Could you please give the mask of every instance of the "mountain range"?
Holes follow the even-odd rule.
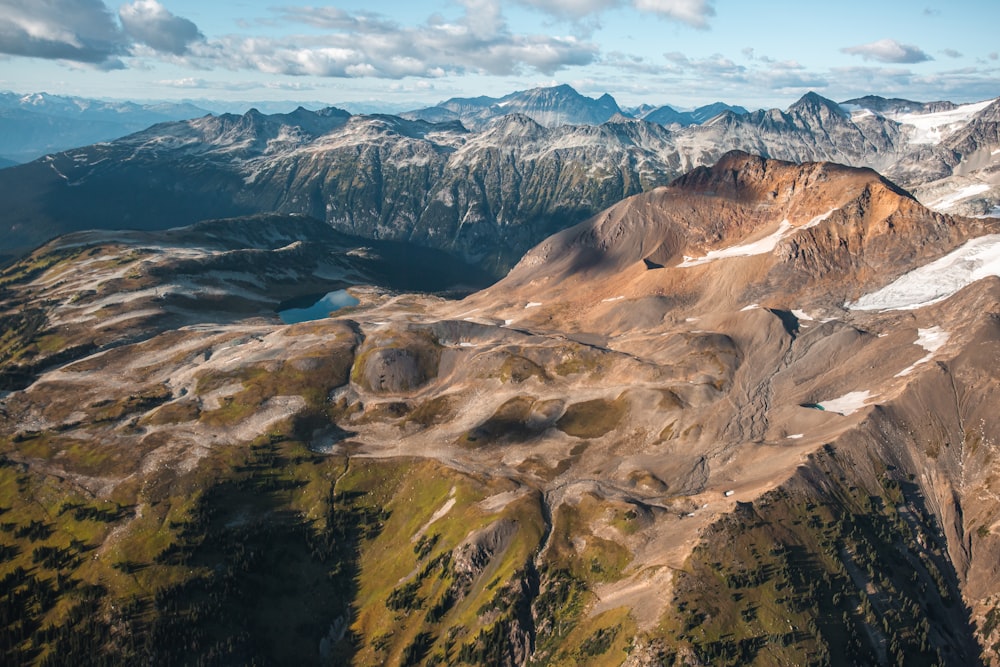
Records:
[[[782,161],[730,150],[664,184],[623,199],[531,247],[499,282],[485,286],[475,268],[451,269],[442,254],[336,232],[325,219],[273,214],[215,220],[169,231],[81,231],[52,240],[0,271],[0,368],[7,392],[0,399],[0,587],[4,657],[12,663],[78,662],[546,665],[993,664],[1000,644],[997,361],[1000,350],[1000,220],[938,213],[874,170],[821,161]],[[452,146],[447,160],[462,163],[474,141],[491,140],[512,167],[522,169],[556,131],[511,115],[474,137],[457,125],[301,111],[284,119],[251,114],[164,126],[109,147],[150,170],[155,151],[221,188],[226,160],[246,190],[304,177],[303,170],[248,171],[254,159],[351,149],[355,165],[432,164],[433,146]],[[727,113],[704,130],[742,137],[754,127],[784,150],[819,150],[820,142],[792,142],[806,123],[821,122],[839,151],[882,156],[916,130],[871,114],[856,116],[815,96],[783,112],[757,112],[752,126]],[[358,302],[312,321],[284,325],[277,315],[290,301],[344,289]],[[621,121],[573,131],[576,142],[649,141],[672,134],[647,122]],[[984,107],[962,111],[961,136],[982,136]],[[330,179],[327,161],[312,166]]]
[[[642,119],[665,126],[676,124],[683,126],[700,124],[726,111],[742,114],[747,113],[747,109],[718,102],[689,111],[678,111],[668,105],[658,107],[646,106],[623,110],[610,94],[605,94],[596,99],[582,95],[570,86],[564,85],[520,91],[498,98],[483,96],[472,98],[452,98],[434,106],[400,114],[402,118],[433,122],[460,121],[470,129],[480,129],[493,119],[512,114],[523,114],[543,126],[552,128],[564,125],[599,125],[619,116]]]
[[[116,102],[36,93],[22,95],[0,91],[0,168],[33,160],[44,155],[94,143],[116,139],[164,121],[189,119],[205,115],[207,111],[193,105],[184,103],[167,103],[139,104],[131,102]]]
[[[47,156],[32,163],[0,171],[0,195],[8,205],[4,221],[9,256],[22,253],[63,232],[92,228],[164,229],[209,218],[272,212],[301,214],[323,220],[338,230],[363,237],[403,241],[443,250],[501,276],[534,244],[628,196],[662,186],[692,168],[711,164],[733,148],[788,161],[829,161],[877,169],[935,209],[982,216],[998,210],[997,167],[1000,162],[1000,102],[992,100],[966,105],[912,103],[869,97],[841,105],[810,92],[788,108],[741,113],[728,108],[699,125],[662,125],[622,115],[611,98],[588,99],[563,86],[500,98],[504,105],[486,98],[450,101],[439,123],[384,115],[353,116],[336,108],[268,115],[254,111],[163,123],[121,139]],[[521,111],[489,118],[507,107],[533,113],[547,123],[585,111],[596,124],[545,126]],[[447,114],[481,116],[482,128],[474,131]]]

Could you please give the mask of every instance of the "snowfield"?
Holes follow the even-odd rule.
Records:
[[[990,276],[1000,276],[1000,234],[993,234],[970,240],[955,250],[941,258],[907,273],[881,289],[863,296],[854,302],[845,302],[845,307],[852,310],[908,310],[915,309],[944,300],[975,281]]]
[[[886,117],[913,128],[913,134],[910,140],[910,144],[937,144],[949,133],[960,128],[965,124],[975,115],[993,103],[994,99],[959,106],[952,110],[934,113],[918,113],[886,114]]]
[[[937,200],[928,203],[927,207],[941,211],[946,211],[962,201],[983,193],[989,191],[991,186],[984,183],[978,183],[963,187]]]

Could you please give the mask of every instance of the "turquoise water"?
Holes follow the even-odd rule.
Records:
[[[323,296],[310,306],[303,308],[288,308],[278,312],[280,319],[286,324],[291,324],[326,318],[332,312],[345,307],[357,305],[360,301],[343,290],[336,290]]]

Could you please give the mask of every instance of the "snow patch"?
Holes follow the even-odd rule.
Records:
[[[626,297],[623,296],[617,296],[617,297],[602,299],[602,303],[606,303],[611,302],[622,300]]]
[[[541,302],[530,302],[526,304],[525,309],[527,309],[539,307],[543,305]]]
[[[927,207],[937,210],[947,210],[953,207],[960,202],[986,192],[990,189],[990,185],[982,183],[978,183],[963,187],[958,190],[938,199],[928,203]]]
[[[946,343],[949,338],[949,333],[937,326],[934,326],[927,329],[918,329],[918,336],[914,344],[922,347],[929,353],[898,373],[893,377],[900,377],[908,375],[918,366],[931,360],[936,352]]]
[[[745,306],[740,311],[740,312],[744,312],[752,310],[758,309],[761,307],[757,304],[756,303]]]
[[[456,503],[456,488],[452,487],[450,491],[449,498],[430,518],[417,532],[411,539],[411,542],[417,542],[425,533],[430,526],[443,517],[453,508]]]
[[[825,213],[817,216],[813,218],[808,222],[804,225],[803,225],[798,229],[808,229],[816,226],[830,217],[834,212],[838,210],[837,208],[833,208]]]
[[[685,256],[683,262],[677,267],[690,267],[725,258],[752,256],[771,252],[793,227],[787,219],[781,222],[777,230],[764,238],[748,243],[710,251],[703,257],[697,258]]]
[[[861,409],[866,405],[868,401],[874,398],[868,390],[851,392],[840,397],[819,403],[818,405],[826,411],[837,413],[847,416]]]
[[[944,300],[973,282],[989,276],[1000,276],[1000,234],[992,234],[972,239],[947,255],[905,274],[885,287],[863,296],[854,302],[845,302],[845,307],[852,310],[880,311],[885,310],[912,310]]]
[[[799,434],[789,435],[788,434],[787,439],[800,439],[804,437],[804,434]]]
[[[791,312],[798,320],[808,321],[812,321],[815,319],[808,315],[805,311],[801,310],[794,310],[794,308]]]

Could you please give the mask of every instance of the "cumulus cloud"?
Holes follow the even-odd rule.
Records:
[[[269,81],[265,82],[255,81],[221,81],[190,77],[178,79],[168,79],[156,81],[158,85],[170,88],[190,90],[205,90],[246,91],[266,89],[298,92],[315,90],[314,86],[293,82]]]
[[[125,67],[118,57],[126,52],[126,44],[114,17],[101,0],[0,0],[0,53],[37,58],[69,60],[110,69]]]
[[[591,64],[599,53],[596,45],[572,36],[512,33],[497,0],[462,0],[463,12],[456,19],[435,15],[419,26],[403,26],[373,13],[351,13],[332,8],[297,7],[279,10],[283,19],[323,29],[324,34],[283,38],[228,37],[191,46],[191,63],[213,63],[231,69],[255,69],[266,73],[348,78],[369,77],[397,79],[411,76],[429,78],[472,72],[506,76],[528,70],[551,74],[566,67]]]
[[[679,52],[670,52],[663,55],[672,64],[672,68],[676,73],[694,74],[700,77],[704,77],[734,81],[747,81],[748,68],[738,64],[720,54],[715,54],[709,57],[701,59],[692,59]]]
[[[945,49],[941,52],[948,57],[953,58],[960,58],[964,55],[962,53],[954,49]]]
[[[711,0],[633,0],[633,5],[638,11],[648,12],[685,23],[694,27],[704,29],[708,28],[709,19],[716,15]]]
[[[902,64],[914,64],[934,59],[916,46],[901,43],[892,39],[883,39],[870,43],[841,49],[842,52],[853,55],[859,55],[864,59],[887,63]]]
[[[517,4],[541,11],[558,18],[579,21],[585,18],[596,16],[609,9],[630,5],[640,12],[651,13],[663,18],[680,22],[702,29],[707,28],[709,19],[716,14],[712,4],[713,0],[628,0],[554,0],[515,0]]]
[[[123,6],[117,19],[102,0],[0,0],[0,53],[19,56],[70,61],[91,65],[104,69],[120,69],[126,67],[121,58],[131,54],[136,45],[144,45],[156,52],[180,55],[192,41],[203,39],[194,23],[172,14],[155,0],[136,0]]]
[[[588,16],[598,14],[608,9],[622,5],[622,0],[515,0],[517,4],[535,9],[557,17],[578,20]]]
[[[188,45],[203,38],[196,25],[192,22],[169,12],[156,0],[137,0],[122,6],[119,15],[125,34],[137,42],[147,45],[157,51],[179,55],[187,51]]]

